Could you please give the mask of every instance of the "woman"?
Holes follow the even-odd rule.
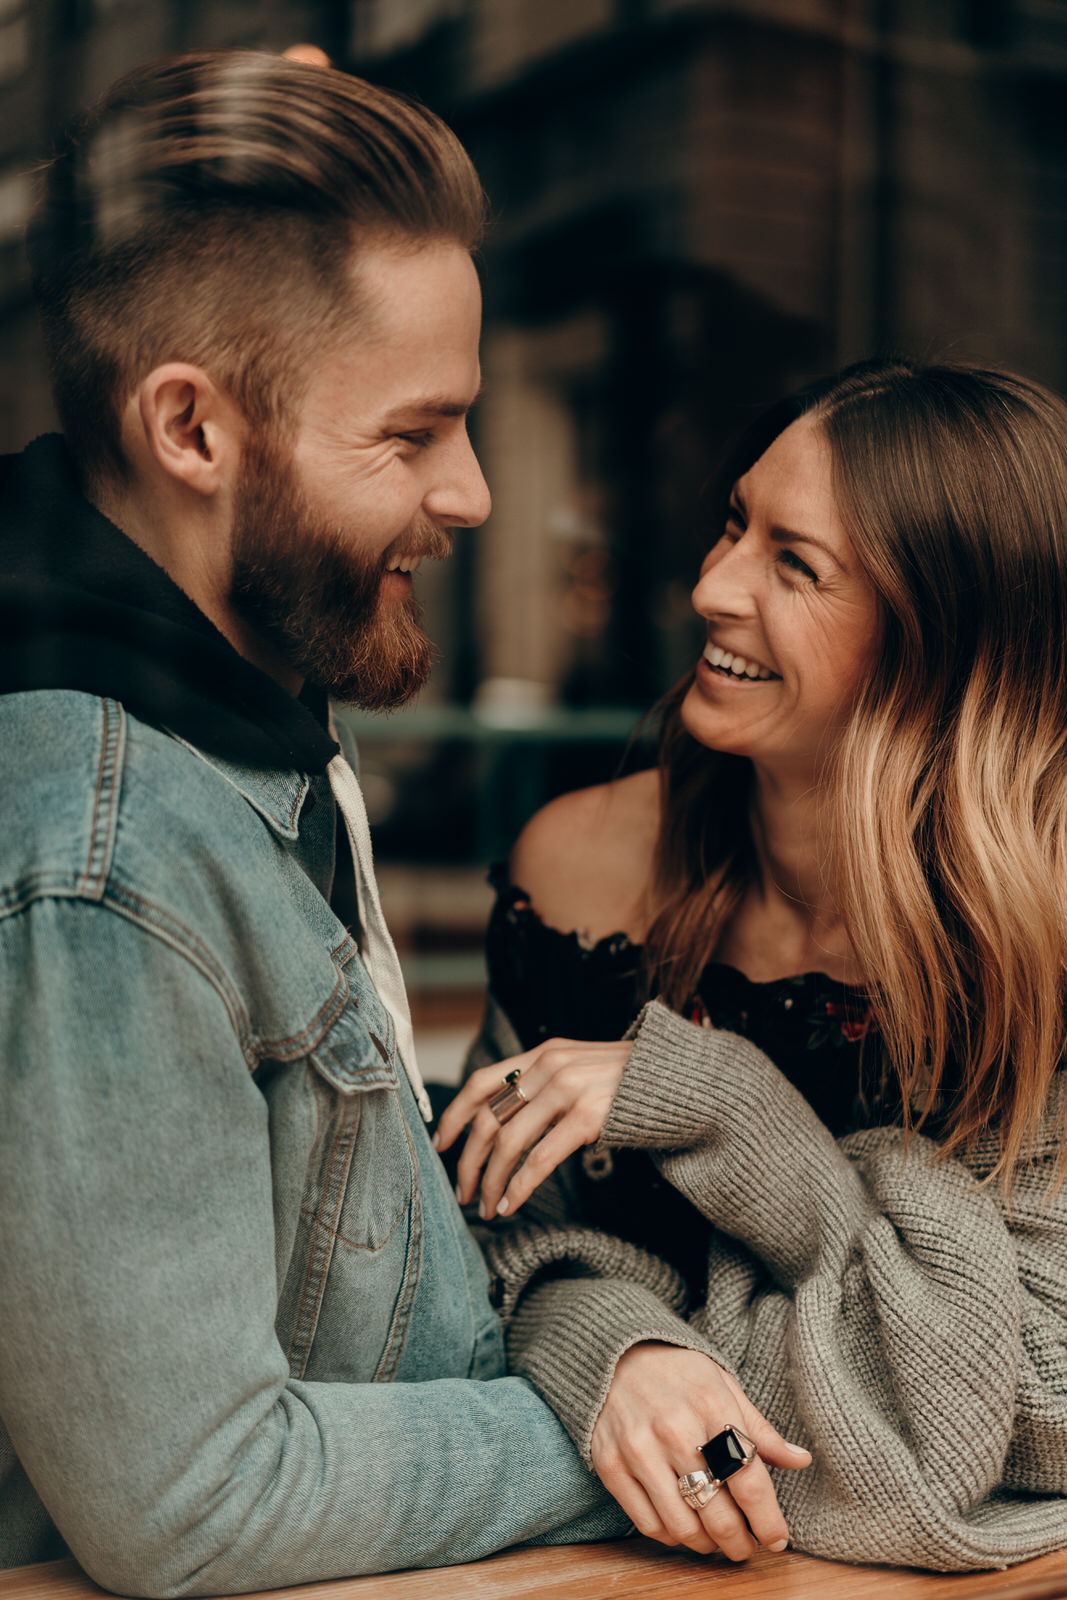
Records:
[[[642,1533],[737,1558],[786,1540],[827,1557],[954,1569],[1005,1565],[1067,1544],[1067,1219],[1062,1161],[1067,855],[1067,407],[1039,386],[999,371],[895,362],[858,366],[809,390],[759,423],[727,477],[729,494],[692,599],[708,630],[701,660],[667,703],[660,769],[553,802],[520,837],[490,935],[491,1001],[477,1069],[440,1122],[442,1150],[471,1124],[458,1169],[460,1198],[510,1220],[488,1239],[515,1367],[539,1387]]]

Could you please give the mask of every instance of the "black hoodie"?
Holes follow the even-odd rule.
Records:
[[[310,689],[298,700],[242,657],[165,571],[82,496],[64,439],[55,434],[39,437],[20,455],[0,458],[0,694],[45,689],[79,690],[119,701],[138,719],[179,734],[208,753],[257,768],[322,772],[338,748],[324,728],[325,696]]]

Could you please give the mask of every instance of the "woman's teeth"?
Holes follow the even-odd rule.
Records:
[[[775,676],[767,668],[738,654],[722,650],[719,646],[709,647],[704,650],[704,659],[712,666],[739,678],[744,677],[751,679],[767,680]]]

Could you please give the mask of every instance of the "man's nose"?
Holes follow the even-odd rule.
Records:
[[[491,511],[491,495],[469,438],[465,435],[441,459],[441,475],[424,501],[424,510],[442,526],[477,527],[486,521]]]

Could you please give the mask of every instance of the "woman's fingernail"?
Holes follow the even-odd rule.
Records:
[[[806,1448],[788,1441],[783,1441],[788,1449],[793,1453],[806,1456],[811,1454]]]
[[[506,1197],[501,1199],[496,1208],[496,1215],[501,1216],[506,1215],[510,1208],[508,1199]]]
[[[455,1189],[456,1198],[460,1205],[464,1204],[463,1197],[462,1186],[457,1182]]]
[[[479,1201],[478,1210],[479,1217],[483,1220],[488,1220],[488,1215],[484,1201]]]
[[[435,1132],[432,1136],[431,1143],[436,1152],[440,1147],[440,1136],[438,1132]]]
[[[784,1538],[767,1546],[770,1551],[777,1552],[781,1552],[789,1547],[789,1538]]]

